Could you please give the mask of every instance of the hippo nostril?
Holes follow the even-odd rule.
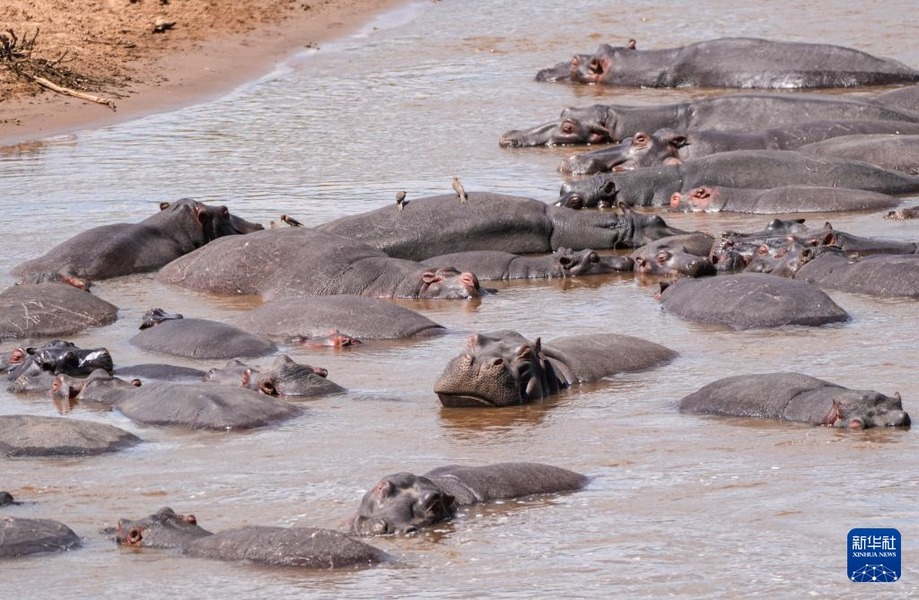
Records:
[[[502,358],[498,357],[500,358],[495,358],[492,362],[492,366],[496,367],[500,367],[504,365],[506,363],[505,362]]]

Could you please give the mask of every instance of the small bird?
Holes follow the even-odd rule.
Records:
[[[402,211],[406,202],[405,197],[406,199],[406,192],[403,190],[397,192],[395,198],[398,210]]]
[[[303,227],[303,224],[294,218],[287,215],[282,215],[281,220],[291,227]]]
[[[457,177],[453,175],[452,182],[452,186],[458,198],[461,203],[465,203],[468,197],[468,196],[463,186]]]

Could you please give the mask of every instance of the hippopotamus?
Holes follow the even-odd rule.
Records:
[[[884,217],[885,219],[894,220],[903,220],[919,218],[919,207],[911,207],[909,208],[903,208],[888,212]]]
[[[622,87],[665,88],[699,87],[718,88],[798,89],[811,88],[841,88],[912,83],[919,81],[919,71],[895,60],[876,57],[856,49],[826,44],[778,41],[755,38],[732,37],[715,39],[666,49],[638,50],[632,45],[621,47],[602,44],[586,63],[579,54],[571,60],[567,73],[558,66],[540,71],[536,77],[537,81],[561,81]]]
[[[872,135],[852,135],[837,137],[804,145],[799,148],[799,152],[823,156],[829,156],[862,161],[886,169],[919,176],[919,135],[874,134]]]
[[[412,534],[423,528],[452,518],[459,507],[480,503],[532,495],[576,491],[586,486],[589,480],[586,476],[563,468],[537,463],[500,463],[484,466],[474,467],[451,465],[436,468],[420,476],[405,471],[386,476],[365,494],[357,511],[350,519],[350,532],[357,535]]]
[[[200,527],[195,516],[176,514],[170,507],[164,507],[152,515],[138,520],[119,519],[114,538],[118,544],[134,548],[178,548],[187,556],[244,561],[265,565],[323,569],[367,566],[392,560],[387,553],[336,531],[306,527],[289,528],[254,526],[232,529],[214,534]]]
[[[740,150],[715,154],[679,164],[645,168],[619,173],[600,174],[584,179],[563,183],[556,205],[574,208],[610,206],[618,202],[638,206],[668,205],[673,195],[704,186],[722,185],[731,187],[763,189],[786,185],[811,185],[858,189],[888,194],[907,194],[919,191],[919,177],[883,169],[861,162],[825,156],[815,156],[794,151],[754,150]]]
[[[433,389],[444,407],[500,407],[525,404],[546,398],[574,384],[594,381],[620,373],[641,371],[667,363],[676,356],[675,352],[663,346],[636,337],[607,333],[563,337],[542,345],[541,339],[529,340],[516,331],[503,330],[489,333],[471,335],[464,352],[449,362]]]
[[[815,285],[821,288],[884,297],[900,297],[919,298],[919,254],[881,254],[861,256],[855,258],[834,252],[823,252],[800,266],[794,275],[796,280]]]
[[[181,382],[201,381],[205,374],[203,370],[189,367],[160,363],[143,363],[134,365],[125,366],[116,368],[113,373],[122,378],[135,378],[142,381],[152,381],[157,380]]]
[[[83,543],[74,531],[62,523],[48,519],[34,519],[10,517],[0,517],[0,558],[9,558],[49,552],[61,552],[79,548]]]
[[[155,326],[143,329],[129,340],[129,343],[144,350],[191,358],[208,359],[223,359],[239,357],[253,357],[262,356],[276,351],[277,347],[273,342],[251,334],[231,325],[206,319],[184,318],[164,320]]]
[[[869,162],[887,169],[907,172],[905,164],[916,164],[915,149],[901,142],[899,147],[893,143],[874,161],[859,157],[854,149],[833,145],[817,144],[830,139],[875,135],[903,136],[910,137],[919,134],[919,124],[898,121],[862,120],[819,120],[772,128],[756,132],[704,130],[680,130],[663,127],[652,134],[637,132],[632,137],[612,146],[571,156],[560,163],[559,172],[570,174],[590,174],[669,164],[727,151],[760,149],[809,151]],[[886,141],[885,137],[876,137],[880,141]]]
[[[335,295],[273,300],[240,314],[232,319],[231,323],[252,334],[305,344],[312,341],[326,346],[324,338],[333,330],[337,340],[330,340],[332,345],[351,344],[356,339],[364,340],[397,339],[415,336],[427,336],[440,334],[445,330],[443,326],[414,311],[382,299],[351,295]]]
[[[50,394],[52,401],[60,414],[69,414],[76,405],[87,408],[108,411],[117,402],[125,396],[126,391],[133,387],[139,387],[143,382],[139,379],[126,380],[99,369],[85,378],[76,378],[61,374],[56,375],[52,378],[50,386]]]
[[[670,211],[709,212],[733,212],[759,214],[803,213],[812,212],[836,212],[866,210],[878,210],[898,205],[902,200],[890,195],[862,190],[836,187],[801,185],[782,186],[766,189],[740,188],[724,186],[704,185],[684,192],[676,192],[671,196],[669,205]]]
[[[733,376],[714,381],[680,400],[680,411],[686,413],[775,419],[850,429],[865,429],[873,427],[910,427],[910,417],[902,408],[901,396],[896,392],[892,397],[871,390],[854,390],[801,373],[791,372],[771,373]]]
[[[899,88],[876,95],[871,100],[884,106],[899,109],[910,111],[919,111],[919,85],[914,85]]]
[[[412,261],[394,258],[379,250],[358,240],[309,228],[266,229],[243,237],[224,237],[174,261],[162,269],[157,276],[160,281],[210,293],[230,295],[260,295],[265,299],[289,297],[349,294],[375,297],[468,299],[479,297],[481,292],[476,276],[471,273],[429,268]],[[416,201],[407,205],[404,214],[416,205]],[[473,204],[475,198],[471,198],[467,206]]]
[[[48,283],[14,285],[0,293],[0,340],[33,337],[48,337],[72,335],[90,327],[100,327],[116,321],[118,308],[88,292],[63,283],[47,282]]]
[[[59,244],[41,257],[24,262],[12,270],[12,275],[25,277],[35,273],[58,272],[67,266],[78,276],[95,281],[125,275],[154,271],[173,260],[222,236],[250,233],[264,228],[260,225],[251,223],[231,214],[225,206],[209,206],[188,198],[184,198],[172,203],[162,203],[158,213],[136,224],[122,223],[105,225],[87,230]]]
[[[8,492],[4,491],[0,491],[0,506],[6,506],[17,505],[22,504],[15,500],[12,494]]]
[[[569,107],[563,110],[558,119],[531,128],[511,130],[500,136],[499,146],[513,148],[539,146],[618,143],[640,132],[653,132],[666,128],[682,131],[712,130],[726,132],[746,131],[755,132],[810,121],[842,121],[863,120],[919,123],[919,112],[884,106],[873,101],[814,94],[734,94],[675,103],[646,106],[636,105],[593,105],[586,107]],[[735,138],[755,140],[755,136]]]
[[[786,277],[793,277],[802,266],[814,258],[819,251],[813,247],[804,245],[798,242],[792,241],[783,246],[775,249],[765,244],[760,246],[744,269],[744,272],[763,273]],[[833,251],[842,252],[836,247],[823,247]]]
[[[210,369],[203,378],[204,381],[237,385],[272,396],[295,397],[313,397],[346,392],[344,388],[327,379],[328,370],[294,362],[288,355],[280,355],[266,368],[257,368],[248,366],[235,359],[231,361],[222,369]]]
[[[60,456],[91,456],[116,451],[133,446],[141,442],[140,438],[128,432],[113,426],[101,423],[71,419],[25,415],[1,415],[0,420],[0,455],[14,457]]]
[[[680,279],[668,286],[659,294],[664,311],[685,319],[725,325],[736,330],[777,327],[787,325],[799,325],[816,326],[848,320],[849,315],[818,288],[805,282],[767,274],[742,273],[737,275],[727,275],[697,279]]]
[[[631,257],[635,262],[635,272],[639,275],[652,275],[658,277],[701,277],[715,274],[715,266],[706,254],[699,254],[689,251],[683,246],[679,245],[671,246],[658,240],[633,252]],[[681,236],[672,236],[678,238]]]
[[[82,349],[71,342],[60,340],[54,340],[40,346],[32,348],[17,347],[11,352],[6,362],[9,380],[13,381],[9,391],[17,392],[41,390],[47,390],[47,383],[58,373],[76,377],[88,375],[98,368],[110,372],[114,369],[111,355],[106,348]],[[28,382],[40,380],[36,387]]]
[[[527,198],[480,192],[470,196],[466,203],[460,205],[451,194],[418,199],[406,204],[402,212],[384,208],[358,215],[343,217],[322,225],[316,229],[361,241],[382,250],[391,256],[413,260],[422,260],[449,253],[483,250],[500,251],[518,254],[547,253],[564,247],[576,250],[638,247],[661,237],[684,232],[668,226],[659,216],[625,210],[622,214],[606,213],[586,213],[550,206],[543,202]]]
[[[567,278],[627,271],[632,271],[633,261],[627,256],[601,256],[596,251],[588,249],[577,251],[565,248],[561,248],[549,255],[535,256],[523,256],[507,252],[483,250],[453,253],[426,259],[421,263],[438,268],[452,267],[475,272],[480,280],[543,279]]]
[[[133,421],[144,425],[173,426],[224,431],[254,428],[278,422],[301,415],[302,411],[299,407],[264,394],[241,387],[220,386],[205,382],[187,383],[154,382],[137,387],[125,388],[113,404],[114,408]]]

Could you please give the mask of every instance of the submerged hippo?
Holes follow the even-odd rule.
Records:
[[[262,356],[276,351],[277,347],[270,341],[246,332],[232,325],[204,319],[184,318],[164,320],[154,327],[144,328],[129,340],[129,343],[144,350],[191,358],[208,359],[220,359]]]
[[[708,212],[733,212],[759,214],[772,214],[814,212],[836,212],[862,210],[878,210],[898,205],[902,200],[890,195],[862,190],[833,187],[797,185],[761,189],[739,188],[724,186],[705,185],[683,192],[675,192],[670,199],[669,208],[673,211]]]
[[[173,203],[162,203],[160,212],[136,224],[119,223],[101,226],[85,231],[55,247],[43,256],[23,263],[11,270],[13,275],[28,276],[35,273],[58,272],[65,267],[70,267],[76,275],[94,280],[98,280],[136,273],[154,271],[173,260],[222,236],[250,233],[264,228],[260,225],[251,223],[231,214],[225,206],[211,206],[186,198]]]
[[[563,248],[577,250],[637,247],[661,237],[683,232],[668,226],[658,215],[648,215],[626,209],[621,213],[581,213],[527,198],[480,192],[470,195],[466,203],[460,204],[452,194],[418,199],[406,204],[402,212],[384,208],[358,215],[343,217],[322,225],[316,229],[358,240],[382,250],[390,256],[413,260],[423,260],[443,254],[482,250],[499,251],[517,254],[546,253]]]
[[[626,170],[679,162],[726,151],[759,149],[778,150],[801,150],[807,152],[828,154],[868,162],[884,168],[906,172],[910,161],[915,164],[915,150],[909,142],[898,145],[879,135],[912,137],[919,134],[919,124],[898,121],[862,120],[822,120],[799,123],[753,132],[705,130],[680,130],[663,127],[652,134],[637,132],[632,137],[612,146],[571,156],[560,163],[559,172],[573,174],[589,174]],[[827,139],[850,138],[866,140],[870,138],[891,144],[882,154],[877,149],[872,152],[878,159],[873,161],[859,156],[851,141],[845,145],[830,144]],[[865,150],[872,151],[866,144]]]
[[[632,271],[633,262],[629,257],[619,256],[601,256],[596,251],[588,249],[577,251],[565,248],[560,248],[550,255],[536,256],[523,256],[506,252],[483,250],[454,253],[433,257],[420,262],[429,266],[442,268],[449,267],[476,272],[480,280],[547,279],[576,277],[627,271]]]
[[[33,519],[10,517],[0,517],[0,558],[10,558],[48,552],[61,552],[81,547],[82,542],[73,530],[61,523],[50,519]]]
[[[681,279],[665,288],[660,296],[663,309],[684,319],[720,324],[739,330],[796,325],[816,326],[846,321],[849,315],[819,289],[807,283],[773,275],[749,273],[696,279]]]
[[[911,207],[909,208],[903,208],[888,212],[884,217],[885,219],[894,220],[903,220],[919,218],[919,207]]]
[[[513,331],[504,330],[485,334],[474,334],[469,338],[466,350],[448,363],[434,389],[444,407],[512,406],[540,400],[574,384],[595,381],[618,373],[640,371],[667,363],[677,355],[666,347],[635,337],[615,334],[599,334],[563,337],[543,345],[540,338],[532,341]]]
[[[297,343],[325,345],[349,345],[359,340],[397,339],[415,336],[437,335],[445,330],[443,326],[414,311],[382,299],[351,295],[334,295],[272,300],[239,315],[231,321],[235,326],[257,335],[287,340],[296,339]],[[332,339],[327,339],[333,329]]]
[[[307,228],[268,229],[241,238],[225,237],[174,261],[162,269],[156,277],[161,281],[197,290],[226,295],[260,295],[266,299],[290,297],[346,294],[376,297],[469,299],[480,296],[480,287],[474,274],[441,269],[435,270],[411,261],[391,257],[382,251],[354,239]],[[407,205],[404,214],[408,214],[416,201]]]
[[[570,107],[563,110],[558,119],[534,127],[508,131],[499,138],[500,147],[516,148],[549,145],[577,145],[621,142],[640,132],[654,132],[666,128],[682,131],[712,130],[726,132],[756,132],[773,128],[790,126],[807,121],[845,121],[862,120],[919,123],[919,112],[884,106],[872,101],[813,94],[734,94],[683,102],[648,106],[632,105],[594,105],[586,107]]]
[[[604,44],[586,61],[578,54],[568,63],[540,71],[536,77],[537,81],[562,81],[623,87],[666,88],[693,87],[777,89],[842,88],[919,82],[919,72],[898,61],[876,57],[856,49],[826,44],[778,41],[755,38],[734,37],[716,39],[665,49],[639,50],[632,44],[620,48]]]
[[[0,340],[34,337],[48,337],[72,335],[90,327],[100,327],[116,321],[118,308],[88,292],[63,283],[47,283],[14,285],[0,293]]]
[[[775,373],[733,376],[718,380],[683,398],[680,402],[680,411],[690,413],[777,419],[843,428],[860,429],[875,427],[910,427],[910,417],[903,409],[899,394],[889,397],[875,391],[850,389],[800,373],[781,372]]]
[[[266,565],[319,569],[350,568],[372,565],[392,560],[385,552],[336,531],[306,527],[289,528],[254,526],[228,530],[214,534],[200,527],[194,515],[178,515],[170,507],[164,507],[154,514],[139,520],[120,519],[114,536],[118,544],[134,548],[177,548],[189,556],[223,560],[244,561]]]
[[[898,297],[919,298],[919,254],[882,254],[863,256],[853,258],[840,253],[824,252],[801,265],[794,274],[795,279],[815,285],[821,288],[884,297]]]
[[[436,468],[420,476],[405,472],[386,476],[364,495],[359,508],[350,520],[350,532],[359,535],[410,534],[423,528],[452,518],[459,507],[495,500],[542,494],[575,491],[586,487],[588,477],[566,469],[538,463],[500,463],[481,467],[453,465]]]
[[[28,457],[49,456],[91,456],[121,450],[135,445],[141,442],[140,438],[128,432],[113,426],[101,423],[71,419],[25,415],[2,415],[0,419],[0,456]]]
[[[638,206],[667,205],[675,193],[683,193],[704,186],[723,186],[764,189],[788,185],[808,185],[857,189],[887,194],[905,194],[919,192],[919,177],[883,169],[862,162],[823,156],[815,156],[793,151],[753,150],[741,150],[714,154],[680,164],[645,168],[626,172],[595,175],[589,178],[563,183],[557,205],[575,208],[603,206],[611,206],[618,202]]]
[[[298,363],[286,355],[278,356],[268,367],[258,368],[248,366],[237,360],[230,361],[223,369],[212,369],[204,376],[204,381],[237,385],[272,396],[282,396],[287,398],[300,397],[313,397],[346,392],[344,388],[326,378],[328,374],[326,369]]]
[[[902,87],[882,93],[872,98],[873,101],[884,106],[911,111],[917,111],[919,106],[919,85],[914,85],[910,86]]]
[[[801,152],[823,156],[829,156],[862,161],[886,169],[919,176],[919,135],[873,134],[875,135],[853,135],[838,137],[808,144],[798,148]]]

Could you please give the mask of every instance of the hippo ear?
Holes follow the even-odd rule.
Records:
[[[249,387],[251,381],[252,369],[247,368],[242,372],[241,379],[241,387]]]
[[[534,343],[533,344],[533,349],[534,353],[538,356],[542,356],[541,339],[541,337],[537,337]]]
[[[761,256],[768,255],[769,253],[769,246],[766,244],[760,244],[762,245],[758,246],[755,253]]]
[[[625,203],[621,201],[618,201],[616,205],[619,210],[623,215],[627,215],[631,210],[631,208]]]
[[[425,271],[422,275],[422,280],[424,283],[429,285],[437,282],[442,280],[442,277],[439,272],[435,271]]]
[[[629,39],[627,43],[627,44],[626,48],[630,50],[636,50],[637,48],[637,41],[634,39]]]
[[[820,245],[827,246],[838,246],[838,236],[831,230],[825,231],[823,236],[820,240]]]
[[[159,205],[160,211],[168,209],[171,205],[171,203],[169,202],[161,202]]]

